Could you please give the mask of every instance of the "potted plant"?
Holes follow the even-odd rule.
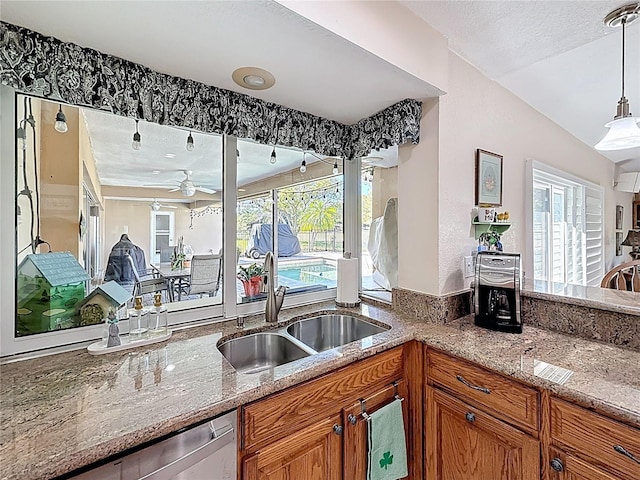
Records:
[[[262,286],[262,279],[264,272],[264,266],[254,263],[247,267],[239,266],[239,271],[236,277],[242,282],[245,294],[248,297],[252,297],[260,294]]]

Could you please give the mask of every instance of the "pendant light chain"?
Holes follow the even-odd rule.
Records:
[[[622,67],[622,97],[625,98],[625,42],[625,27],[627,19],[625,17],[621,19],[622,33],[622,63],[621,61]]]

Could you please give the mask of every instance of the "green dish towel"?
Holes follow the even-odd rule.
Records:
[[[372,413],[368,422],[368,480],[396,480],[408,476],[406,444],[401,400],[396,400]]]

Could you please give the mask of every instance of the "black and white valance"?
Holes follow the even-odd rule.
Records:
[[[165,125],[184,127],[205,132],[234,135],[240,138],[249,138],[265,144],[276,144],[314,151],[320,154],[353,158],[366,155],[372,150],[410,142],[418,144],[420,131],[421,102],[410,99],[404,100],[352,125],[347,125],[239,93],[160,73],[138,64],[71,43],[61,41],[6,22],[0,22],[0,82],[23,92],[75,105],[111,111],[116,114]]]

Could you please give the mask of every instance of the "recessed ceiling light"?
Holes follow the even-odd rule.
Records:
[[[152,173],[153,175],[157,175],[161,173],[159,170],[153,170]]]
[[[255,90],[263,90],[272,87],[275,83],[275,77],[268,71],[258,67],[242,67],[235,70],[232,74],[232,78],[236,84],[244,88]]]
[[[170,153],[168,153],[163,156],[166,158],[172,159],[176,157],[176,154]]]
[[[239,188],[238,191],[239,192],[244,192],[247,190],[243,188]]]

